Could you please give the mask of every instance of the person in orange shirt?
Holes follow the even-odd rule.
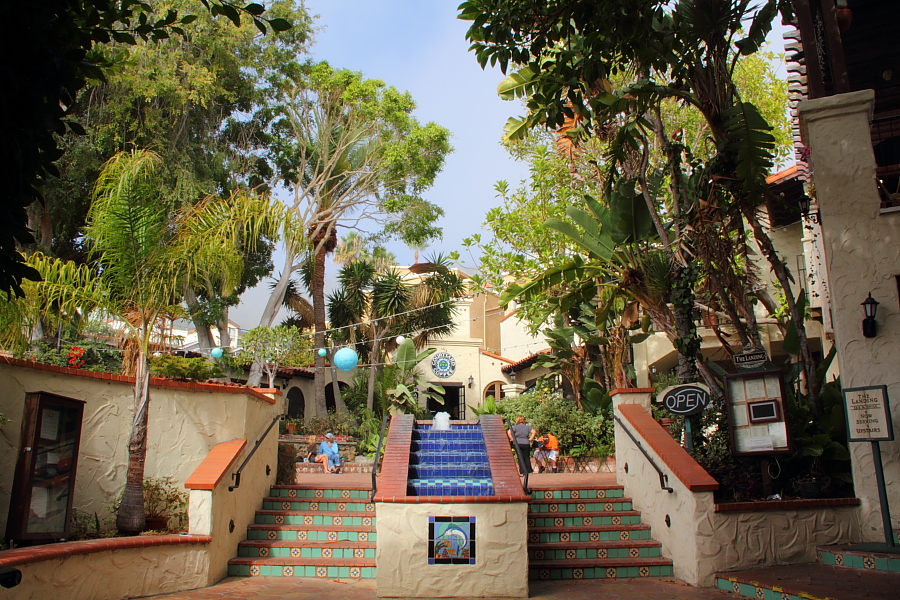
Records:
[[[539,472],[543,472],[546,470],[550,472],[557,472],[557,460],[559,453],[559,446],[558,439],[552,434],[546,433],[537,438],[543,445],[534,451],[534,455],[539,467]]]

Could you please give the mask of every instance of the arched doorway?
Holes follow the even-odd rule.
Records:
[[[333,383],[327,383],[325,390],[326,411],[333,412],[336,410],[336,405],[333,387]],[[338,385],[341,392],[349,387],[349,384],[339,380]]]
[[[484,389],[482,397],[482,400],[484,400],[489,396],[493,396],[495,400],[498,400],[505,397],[505,393],[502,388],[503,385],[506,385],[505,382],[499,381],[494,381],[487,385]]]
[[[290,418],[304,418],[305,414],[305,398],[302,390],[298,387],[293,387],[287,392],[288,408],[288,412],[287,416]]]

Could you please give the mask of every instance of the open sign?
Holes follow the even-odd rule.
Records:
[[[671,412],[678,415],[689,416],[699,414],[709,406],[711,399],[709,390],[704,384],[683,384],[668,387],[657,396],[657,400],[662,403]]]

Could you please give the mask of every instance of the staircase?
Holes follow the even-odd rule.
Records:
[[[784,600],[817,600],[896,599],[900,588],[900,552],[890,553],[855,549],[851,550],[844,546],[824,546],[817,548],[815,563],[761,568],[728,573],[716,574],[716,585],[720,590],[732,592],[742,597]]]
[[[269,496],[263,499],[263,508],[256,513],[255,523],[249,526],[247,540],[239,543],[238,556],[229,561],[228,576],[315,577],[337,579],[374,578],[376,541],[375,510],[369,499],[370,490],[362,486],[342,486],[338,489],[324,489],[301,485],[285,486],[276,485],[271,488]]]
[[[450,430],[434,430],[429,424],[417,424],[413,431],[408,478],[408,494],[419,496],[494,496],[494,490],[484,437],[479,424],[454,424]]]
[[[529,536],[528,546],[529,562],[529,579],[536,580],[618,578],[630,578],[672,575],[672,560],[661,557],[660,544],[650,539],[650,526],[641,524],[640,513],[633,510],[630,499],[624,497],[624,488],[616,485],[604,485],[569,487],[541,485],[541,489],[533,489],[528,518]]]

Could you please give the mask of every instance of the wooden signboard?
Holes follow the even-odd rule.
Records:
[[[729,417],[732,451],[735,456],[743,456],[785,454],[793,451],[791,438],[785,420],[784,398],[785,394],[781,373],[778,369],[734,374],[725,377],[726,412]]]
[[[894,439],[890,408],[886,385],[865,387],[847,388],[843,390],[846,403],[848,431],[848,441],[854,442],[869,441],[890,441]]]

